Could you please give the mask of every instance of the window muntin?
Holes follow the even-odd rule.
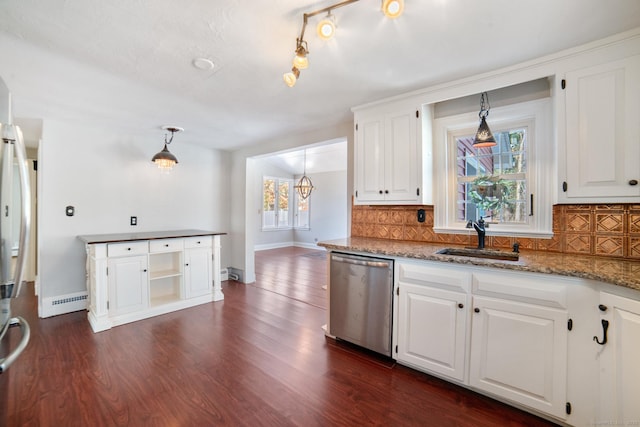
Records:
[[[310,208],[309,199],[303,201],[293,189],[294,181],[288,178],[268,177],[263,177],[262,212],[262,230],[282,230],[294,228],[306,229],[310,229]]]

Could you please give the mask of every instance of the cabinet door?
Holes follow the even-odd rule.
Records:
[[[380,116],[359,118],[357,122],[355,155],[356,167],[355,185],[356,189],[356,202],[382,201],[385,198],[384,191],[384,119],[380,114]]]
[[[196,248],[185,250],[185,271],[184,269],[186,299],[207,294],[211,292],[212,278],[212,253],[210,248]]]
[[[465,366],[467,307],[467,294],[423,286],[402,283],[399,288],[398,347],[397,360],[464,382]]]
[[[640,302],[602,292],[600,301],[606,308],[602,315],[602,320],[608,320],[607,343],[601,346],[594,342],[594,346],[598,347],[598,358],[600,366],[600,400],[599,421],[595,425],[610,423],[623,426],[630,425],[637,425],[640,421],[640,407],[638,403],[640,396]],[[603,340],[603,330],[600,324],[593,329],[599,340]]]
[[[474,297],[472,323],[470,374],[470,384],[475,387],[555,416],[561,418],[565,418],[567,357],[567,311],[499,299],[480,297]]]
[[[132,257],[110,258],[108,262],[109,310],[110,316],[134,312],[146,308],[149,302],[148,291],[148,276],[147,274],[148,262],[146,254]]]
[[[636,197],[640,195],[640,55],[626,59],[572,72],[566,74],[566,140],[567,198],[591,198]]]
[[[417,142],[417,118],[415,109],[407,109],[387,115],[385,121],[385,148],[384,189],[386,201],[414,203],[420,200],[420,186],[418,180],[418,166],[423,161],[419,157]]]

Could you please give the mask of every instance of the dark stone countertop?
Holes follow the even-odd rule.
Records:
[[[319,242],[318,245],[333,251],[360,252],[370,254],[481,266],[520,271],[552,274],[590,279],[609,283],[633,289],[640,291],[640,261],[636,260],[622,259],[540,251],[522,250],[518,261],[499,260],[483,258],[437,254],[439,250],[449,247],[462,247],[454,245],[447,244],[412,242],[358,237]]]
[[[188,230],[182,230],[160,231],[133,233],[95,234],[97,235],[79,235],[78,238],[86,244],[113,243],[141,240],[153,240],[169,238],[177,238],[186,237],[205,236],[226,235],[226,232],[220,232],[190,229]]]

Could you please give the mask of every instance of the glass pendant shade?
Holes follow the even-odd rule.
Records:
[[[152,160],[160,169],[165,170],[171,170],[175,164],[179,163],[178,162],[177,158],[169,151],[166,142],[163,149],[163,150],[159,152],[153,156]]]
[[[474,140],[473,146],[477,148],[492,147],[497,144],[493,135],[486,121],[485,116],[481,116],[481,121]]]
[[[382,6],[382,10],[385,15],[389,18],[393,19],[399,17],[403,13],[404,7],[404,0],[383,0]]]
[[[285,73],[283,76],[284,82],[288,85],[286,86],[292,87],[296,84],[298,77],[299,79],[300,71],[295,67],[293,67],[291,71],[292,72]]]
[[[307,199],[310,195],[314,187],[310,179],[305,174],[298,182],[294,187],[303,201],[304,200]]]

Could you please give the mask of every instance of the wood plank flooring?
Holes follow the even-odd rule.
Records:
[[[32,327],[32,340],[26,351],[8,371],[0,375],[0,426],[211,426],[215,425],[252,426],[549,426],[549,422],[432,377],[365,353],[325,338],[321,327],[325,322],[325,302],[317,288],[326,277],[325,260],[321,257],[296,255],[280,250],[259,252],[257,285],[246,285],[231,281],[223,283],[224,300],[121,326],[96,334],[92,333],[84,311],[38,320],[35,297],[26,292],[14,303],[14,313],[26,317]],[[292,258],[304,258],[312,261],[292,262]]]

